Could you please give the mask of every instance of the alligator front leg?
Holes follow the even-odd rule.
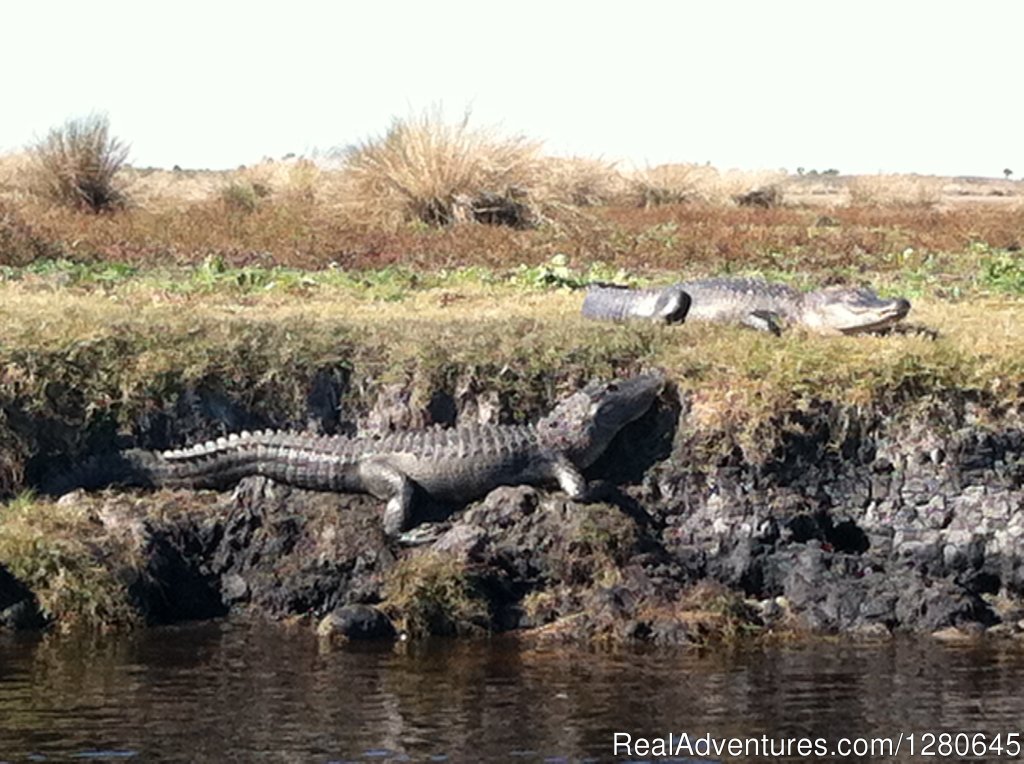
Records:
[[[411,524],[414,483],[407,475],[382,458],[369,458],[360,462],[357,468],[357,480],[364,491],[387,502],[383,517],[383,528],[386,535],[393,538],[398,536]]]
[[[754,310],[741,320],[743,325],[758,331],[769,332],[775,336],[781,336],[783,327],[783,322],[779,314],[773,311],[761,310]]]
[[[571,461],[563,455],[555,458],[552,466],[553,474],[559,485],[573,500],[586,501],[589,494],[588,484],[585,478]]]

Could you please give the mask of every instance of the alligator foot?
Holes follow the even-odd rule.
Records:
[[[427,522],[421,524],[410,530],[399,534],[395,537],[398,544],[402,546],[420,546],[433,543],[451,528],[451,522]]]
[[[906,336],[910,335],[922,337],[933,341],[938,339],[940,335],[939,331],[920,324],[907,323],[905,324],[897,324],[877,332],[878,336],[897,335]]]
[[[753,310],[741,322],[743,325],[758,331],[767,332],[777,336],[781,336],[783,328],[783,323],[781,317],[777,314],[771,311],[759,310]]]
[[[232,494],[232,500],[238,507],[251,508],[262,501],[274,497],[277,484],[270,478],[260,475],[252,475],[244,478],[238,482]]]

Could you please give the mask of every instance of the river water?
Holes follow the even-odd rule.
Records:
[[[974,749],[975,760],[1008,761],[1024,725],[1024,648],[988,643],[949,647],[921,637],[872,646],[830,643],[747,649],[620,651],[524,646],[510,638],[390,645],[332,646],[319,642],[307,629],[225,621],[90,638],[19,636],[0,638],[0,761],[123,761],[500,761],[529,762],[655,760],[670,752],[674,761],[828,760],[839,741],[904,736],[899,755],[876,756],[870,760],[947,761],[964,759],[968,737],[940,738],[940,733],[965,733],[989,747]],[[733,738],[765,745],[756,756],[705,753],[706,738],[723,745]],[[828,750],[795,748],[803,738]],[[868,761],[866,754],[830,760]],[[932,733],[931,757],[921,757]]]

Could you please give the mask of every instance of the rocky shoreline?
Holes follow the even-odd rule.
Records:
[[[748,635],[839,634],[880,639],[899,631],[968,637],[982,633],[1016,635],[1024,631],[1024,430],[1020,411],[997,407],[972,391],[951,391],[925,405],[912,395],[866,406],[816,400],[775,416],[772,436],[758,450],[720,429],[702,426],[699,395],[673,388],[646,417],[630,426],[588,475],[602,482],[601,503],[580,505],[547,488],[507,487],[466,508],[428,507],[424,518],[442,523],[438,541],[416,548],[397,547],[386,540],[380,527],[381,503],[371,497],[312,493],[248,478],[232,495],[190,491],[71,493],[46,507],[75,515],[96,567],[123,597],[126,609],[138,622],[151,624],[246,614],[275,620],[303,618],[326,633],[352,638],[519,630],[538,639],[696,643]],[[203,399],[192,390],[189,404],[137,423],[131,441],[149,447],[216,435],[225,425],[250,426],[253,418],[237,405]],[[490,400],[432,396],[429,411],[403,410],[408,400],[387,394],[360,421],[387,425],[500,417]],[[8,628],[59,626],[37,582],[18,579],[13,561],[0,559],[0,624]]]

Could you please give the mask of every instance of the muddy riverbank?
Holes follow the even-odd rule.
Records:
[[[746,635],[847,634],[880,639],[903,630],[965,639],[983,632],[1012,636],[1022,632],[1024,577],[1024,433],[1019,412],[967,390],[929,396],[929,405],[910,393],[866,406],[814,400],[772,418],[773,437],[754,446],[710,417],[699,390],[672,383],[651,412],[625,430],[588,476],[601,484],[599,503],[580,504],[551,489],[504,487],[466,508],[426,506],[419,520],[439,523],[437,541],[414,548],[397,546],[381,532],[381,503],[372,497],[315,493],[248,478],[232,493],[186,491],[70,493],[54,501],[20,500],[6,510],[0,574],[0,621],[9,628],[62,627],[79,622],[166,623],[244,613],[274,620],[302,619],[325,635],[472,634],[519,629],[538,639],[697,643]],[[134,443],[162,447],[165,441],[196,440],[257,417],[239,402],[188,390],[181,401],[134,423]],[[502,417],[499,401],[491,413],[487,394],[455,398],[439,389],[422,408],[394,389],[363,413],[361,425],[463,421]],[[42,464],[29,464],[27,481],[42,479]]]

